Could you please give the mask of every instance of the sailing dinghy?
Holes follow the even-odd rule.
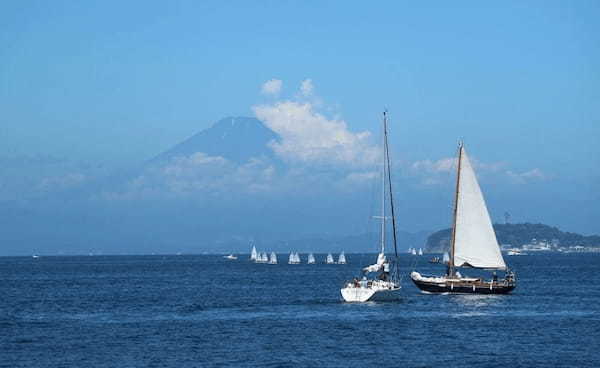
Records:
[[[346,264],[346,260],[345,253],[342,251],[339,256],[338,258],[338,262],[336,263],[341,264]]]
[[[447,262],[447,271],[445,275],[439,276],[424,276],[414,270],[411,274],[411,278],[417,287],[425,292],[436,293],[502,294],[508,293],[516,287],[516,279],[514,273],[507,268],[501,253],[484,199],[475,173],[462,143],[459,143],[457,173],[454,207],[454,217],[449,258]],[[494,270],[493,277],[489,280],[479,277],[464,277],[456,269],[461,267]],[[495,270],[505,271],[504,279],[499,280],[496,275]]]

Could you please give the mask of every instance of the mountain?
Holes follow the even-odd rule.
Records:
[[[495,224],[493,225],[499,244],[509,244],[515,247],[530,243],[532,239],[551,241],[556,239],[561,246],[600,246],[600,236],[596,235],[589,236],[568,232],[564,232],[555,227],[542,224],[520,223],[522,224]],[[451,229],[443,229],[430,235],[427,240],[425,249],[429,252],[442,252],[449,249],[451,233]]]
[[[274,158],[272,150],[268,147],[268,143],[278,139],[278,135],[267,127],[258,119],[250,117],[228,117],[218,121],[212,126],[194,135],[150,160],[151,164],[163,162],[178,156],[188,156],[198,152],[204,153],[211,156],[220,156],[237,163],[243,163],[254,157],[265,157]]]

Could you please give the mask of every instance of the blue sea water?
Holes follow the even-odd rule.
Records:
[[[361,266],[375,259],[374,255],[349,255],[348,265],[277,265],[253,264],[243,257],[236,261],[229,261],[219,256],[101,256],[75,257],[0,257],[0,367],[7,367],[431,367],[439,366],[514,367],[600,367],[600,254],[540,254],[506,258],[516,270],[519,284],[514,294],[502,296],[449,295],[428,295],[420,293],[407,277],[414,267],[426,274],[442,269],[427,262],[427,257],[403,256],[401,263],[404,274],[402,297],[399,302],[354,304],[342,303],[339,290],[344,280],[357,275]]]

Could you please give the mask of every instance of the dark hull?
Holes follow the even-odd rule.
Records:
[[[488,282],[476,283],[448,282],[439,283],[419,280],[412,279],[414,283],[421,291],[432,293],[445,293],[468,294],[506,294],[511,292],[517,286],[513,283],[509,284],[505,283],[496,283],[492,284]]]

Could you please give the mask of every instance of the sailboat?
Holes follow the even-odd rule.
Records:
[[[297,252],[291,252],[288,259],[288,264],[299,264],[300,262],[300,258]]]
[[[389,151],[387,139],[387,112],[383,113],[383,149],[381,213],[377,218],[381,220],[381,229],[380,248],[376,263],[363,268],[363,275],[360,280],[356,278],[346,283],[340,291],[345,302],[362,302],[380,300],[393,300],[397,298],[401,288],[399,280],[397,247],[396,230],[391,174]],[[391,270],[391,265],[385,254],[386,236],[386,220],[391,218],[393,227],[393,239],[395,259],[393,263],[395,267]],[[391,216],[386,218],[386,208],[391,208]],[[376,278],[368,278],[370,273],[379,273]]]
[[[447,264],[449,263],[450,258],[448,252],[444,252],[442,260],[442,263]]]
[[[334,259],[331,253],[328,253],[327,257],[326,258],[326,264],[335,264]]]
[[[339,256],[338,258],[338,262],[336,263],[341,264],[346,264],[346,258],[344,252],[342,251]]]
[[[307,264],[314,264],[316,263],[315,258],[313,254],[314,253],[309,253],[307,260]]]
[[[268,262],[270,264],[277,264],[277,257],[275,252],[271,252],[270,258]]]
[[[268,261],[268,257],[266,252],[259,252],[255,261],[257,263],[267,263]]]
[[[499,294],[510,293],[516,286],[516,279],[514,273],[507,268],[501,253],[484,199],[474,171],[464,147],[461,141],[458,150],[458,160],[451,245],[446,274],[441,276],[424,276],[414,270],[411,274],[411,278],[417,287],[425,292],[442,293]],[[489,281],[479,277],[470,277],[462,276],[456,269],[460,267],[466,267],[490,270],[500,270],[505,271],[505,278],[499,281],[495,273]]]
[[[417,255],[416,249],[415,248],[411,248],[411,255]]]
[[[418,253],[419,256],[423,255],[423,253],[422,248],[419,248]]]
[[[258,254],[256,249],[254,245],[252,247],[250,258],[251,261],[257,261],[257,258]]]

